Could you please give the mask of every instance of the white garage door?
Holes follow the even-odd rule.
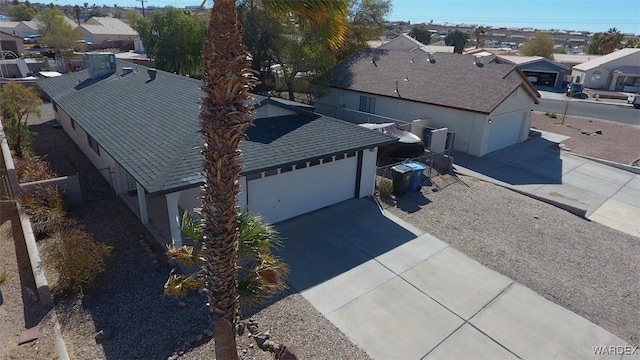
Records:
[[[251,213],[261,214],[265,219],[272,223],[282,221],[354,197],[356,181],[357,157],[353,156],[345,159],[337,160],[331,162],[248,181],[247,186],[248,208]]]
[[[487,153],[495,151],[517,143],[518,143],[523,119],[523,113],[517,113],[505,117],[492,119],[490,127],[489,142],[488,141]]]

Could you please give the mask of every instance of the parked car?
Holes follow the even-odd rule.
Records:
[[[571,83],[567,85],[566,96],[576,97],[580,97],[582,94],[584,89],[583,84],[579,83]]]
[[[632,94],[628,96],[627,101],[628,104],[633,104],[635,98],[639,96],[640,96],[640,95],[636,95]]]
[[[30,35],[26,37],[23,40],[25,44],[37,44],[42,39],[42,35]]]
[[[633,106],[637,109],[640,109],[640,95],[636,95],[632,101]]]

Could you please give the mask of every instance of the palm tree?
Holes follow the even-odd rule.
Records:
[[[604,55],[611,53],[616,49],[620,47],[623,39],[623,35],[618,29],[614,27],[609,29],[603,36],[601,40],[601,53]]]
[[[212,8],[203,53],[203,67],[204,81],[202,86],[205,96],[201,101],[200,123],[204,144],[202,151],[205,181],[202,187],[203,203],[202,214],[204,221],[202,252],[204,261],[205,289],[208,299],[207,306],[212,317],[215,342],[216,359],[238,359],[235,335],[233,328],[238,316],[238,294],[236,289],[238,260],[236,246],[238,234],[238,222],[236,198],[240,191],[239,181],[242,165],[241,153],[238,147],[252,121],[251,91],[256,83],[251,66],[250,57],[242,41],[242,29],[237,17],[235,0],[215,0]],[[296,14],[302,22],[315,24],[320,34],[326,35],[328,44],[336,49],[343,40],[346,29],[347,0],[263,0],[265,6],[280,13]]]
[[[483,26],[479,26],[474,30],[474,34],[476,38],[476,49],[480,48],[480,44],[481,36],[482,35],[486,34],[486,28]]]
[[[272,250],[282,246],[278,232],[272,225],[266,222],[258,215],[243,212],[238,215],[238,235],[235,247],[237,251],[240,266],[238,276],[237,289],[241,308],[247,308],[265,301],[272,295],[286,288],[285,278],[288,272],[287,265],[272,255]],[[169,247],[167,254],[168,258],[182,264],[188,268],[199,266],[199,270],[187,275],[172,273],[165,285],[165,294],[171,296],[182,297],[192,290],[201,288],[204,284],[203,280],[204,274],[202,266],[206,260],[202,256],[202,252],[204,233],[204,223],[195,219],[185,211],[180,228],[183,233],[194,242],[194,246]]]

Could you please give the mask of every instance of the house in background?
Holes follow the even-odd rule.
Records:
[[[0,48],[2,51],[2,55],[0,59],[10,58],[6,55],[11,55],[9,51],[13,53],[16,57],[20,57],[21,55],[25,53],[24,47],[24,43],[23,38],[16,36],[11,33],[7,33],[3,31],[0,31]]]
[[[568,79],[570,69],[566,66],[540,56],[520,56],[498,55],[493,61],[498,63],[516,65],[524,74],[531,83],[538,89],[548,89],[553,88],[559,91]]]
[[[0,21],[0,31],[8,34],[15,35],[17,36],[15,32],[16,28],[19,24],[19,22],[10,21],[6,21],[2,20],[4,21]]]
[[[170,240],[177,246],[182,244],[179,222],[182,212],[200,208],[199,187],[202,182],[202,159],[198,150],[203,142],[200,133],[198,101],[204,96],[199,80],[155,70],[118,60],[111,53],[87,53],[88,69],[38,81],[39,86],[52,100],[56,118],[62,127],[119,194],[125,198],[135,197],[141,222],[161,228],[164,221]],[[340,120],[315,113],[309,106],[257,96],[257,119],[240,146],[245,161],[240,182],[241,190],[237,203],[241,207],[262,215],[270,222],[279,222],[348,199],[372,195],[375,185],[377,150],[379,146],[395,143],[398,139]],[[166,209],[163,216],[151,218],[149,207]]]
[[[596,59],[601,57],[603,55],[581,54],[564,54],[554,53],[553,56],[555,62],[567,66],[570,70],[574,66]]]
[[[398,36],[393,39],[388,41],[377,47],[377,49],[382,50],[397,50],[410,51],[421,50],[428,53],[433,52],[440,52],[453,53],[454,48],[453,46],[437,45],[426,45],[417,40],[413,38],[408,34],[405,33]]]
[[[119,19],[108,17],[92,17],[82,24],[79,27],[83,40],[98,45],[111,42],[118,41],[134,42],[134,38],[138,37],[138,32]]]
[[[613,91],[636,92],[640,89],[640,49],[636,48],[621,49],[587,62],[574,66],[571,73],[572,82],[583,83],[586,88],[610,90]]]
[[[455,133],[454,149],[471,155],[480,156],[526,140],[528,136],[530,125],[530,111],[540,95],[517,67],[513,65],[490,63],[483,63],[483,57],[444,53],[428,54],[420,52],[376,50],[364,51],[334,67],[332,71],[329,90],[326,95],[316,100],[316,107],[319,112],[356,123],[374,122],[383,123],[392,121],[402,124],[419,122],[423,127],[446,128]]]
[[[23,21],[18,24],[15,28],[15,35],[24,38],[34,35],[40,34],[39,28],[41,23],[40,23],[38,15],[29,21]],[[65,16],[64,21],[74,29],[79,26],[77,23]]]

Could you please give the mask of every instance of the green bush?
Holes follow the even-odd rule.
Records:
[[[557,116],[555,113],[550,113],[549,117],[554,119],[558,117]]]
[[[15,166],[18,179],[20,183],[39,181],[54,178],[57,176],[46,161],[45,161],[40,158],[37,157],[33,158],[19,158],[15,159]]]
[[[65,220],[64,201],[62,196],[54,186],[48,186],[44,187],[37,187],[23,191],[18,196],[18,200],[26,215],[28,215],[31,221],[33,230],[36,235],[52,234],[61,228]]]
[[[45,249],[44,256],[44,260],[53,267],[58,274],[58,282],[55,288],[56,293],[60,294],[78,291],[94,286],[97,278],[101,274],[106,270],[106,258],[113,248],[105,244],[96,242],[91,235],[82,228],[76,226],[75,222],[69,220],[63,230],[56,233],[53,239],[54,242]]]
[[[378,187],[378,193],[380,197],[390,197],[393,191],[393,185],[391,181],[386,179],[383,179],[379,182]]]

